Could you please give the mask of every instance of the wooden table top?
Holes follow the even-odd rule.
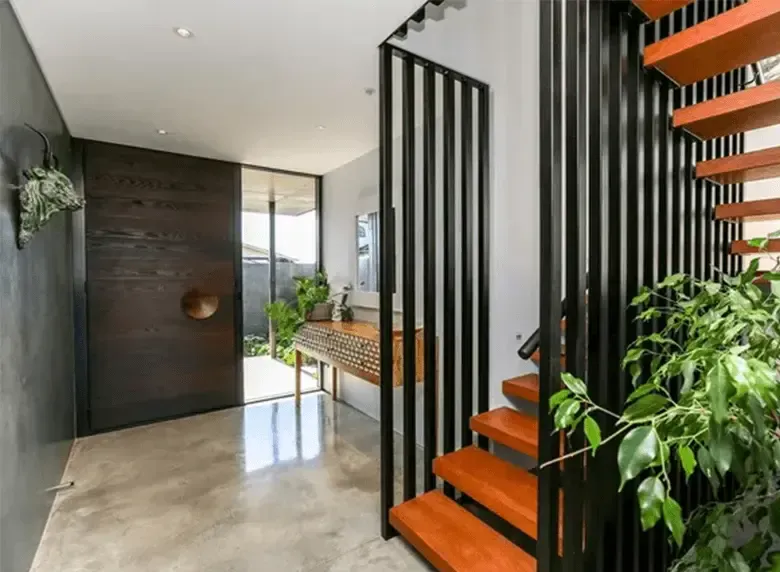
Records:
[[[306,322],[306,326],[312,326],[356,336],[373,341],[379,341],[379,329],[374,323],[363,321],[340,322],[328,321],[314,321],[310,322]],[[404,334],[401,329],[394,329],[394,337],[400,337]],[[417,327],[416,331],[422,330],[422,327]]]

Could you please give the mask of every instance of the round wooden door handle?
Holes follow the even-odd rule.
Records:
[[[181,307],[183,312],[189,317],[196,320],[204,320],[213,316],[217,311],[219,307],[219,296],[204,293],[195,288],[188,291],[181,297]]]

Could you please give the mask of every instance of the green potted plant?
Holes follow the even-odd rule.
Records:
[[[596,452],[609,442],[619,440],[616,469],[620,474],[621,488],[629,481],[638,480],[637,497],[642,527],[645,531],[663,522],[682,551],[670,570],[681,572],[723,571],[727,572],[780,571],[780,385],[777,380],[780,355],[780,277],[778,260],[774,258],[774,268],[760,277],[769,287],[757,286],[758,258],[736,277],[722,276],[720,281],[704,281],[682,274],[669,275],[653,289],[643,289],[633,300],[640,322],[660,321],[662,331],[639,337],[627,350],[622,366],[630,372],[634,388],[620,413],[608,410],[591,399],[585,382],[567,373],[561,375],[566,388],[552,396],[549,404],[557,428],[570,433],[583,429],[588,446],[562,458]],[[673,496],[670,477],[675,466],[680,466],[688,480],[697,470],[704,474],[720,499],[726,477],[733,476],[737,484],[737,495],[730,500],[720,500],[697,509],[686,521],[680,505]],[[755,239],[748,243],[764,251],[769,239]]]
[[[330,299],[330,287],[326,273],[322,272],[317,272],[312,278],[304,277],[297,277],[294,279],[296,283],[296,292],[298,300],[298,307],[301,314],[306,320],[315,321],[330,320],[332,315],[333,307],[333,303]]]

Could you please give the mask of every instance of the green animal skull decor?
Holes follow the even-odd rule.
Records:
[[[76,194],[73,184],[69,178],[59,170],[58,161],[52,150],[48,138],[41,132],[26,123],[28,128],[34,131],[44,140],[44,156],[42,165],[32,167],[23,171],[26,182],[22,185],[15,187],[20,190],[19,198],[20,202],[20,216],[18,238],[18,246],[21,250],[27,245],[33,236],[37,232],[57,213],[63,211],[75,211],[84,207],[84,199]]]

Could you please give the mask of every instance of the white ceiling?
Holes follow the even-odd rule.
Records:
[[[269,202],[275,202],[276,214],[296,216],[312,211],[316,206],[316,184],[315,179],[311,177],[271,172],[265,170],[253,168],[242,168],[242,211],[265,213],[269,212]]]
[[[424,2],[417,0],[11,0],[64,115],[73,136],[114,142],[322,175],[377,146],[377,96],[367,96],[363,89],[377,86],[377,45]],[[196,36],[185,41],[172,31],[179,26],[191,29]],[[157,134],[158,128],[170,132],[165,137]]]

